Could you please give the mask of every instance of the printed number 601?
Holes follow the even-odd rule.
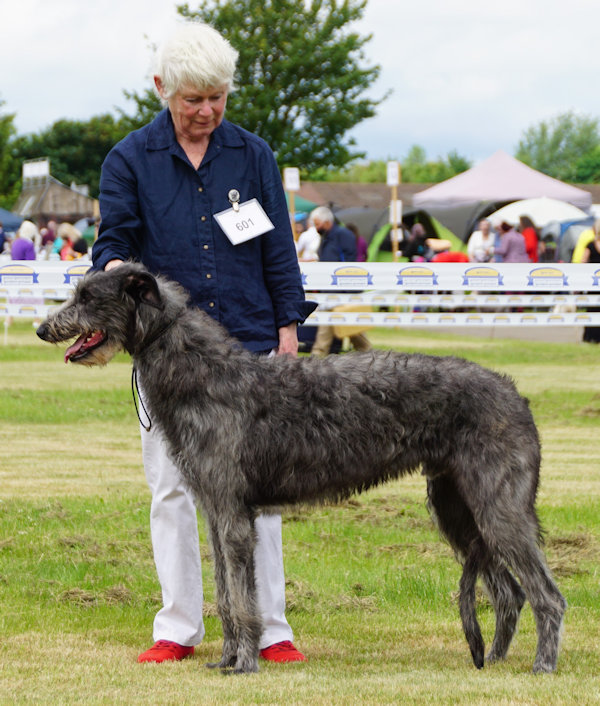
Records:
[[[236,222],[236,227],[239,231],[243,231],[248,229],[254,226],[254,221],[250,218],[247,219],[239,221]]]

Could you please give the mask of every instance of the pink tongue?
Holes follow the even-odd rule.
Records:
[[[100,344],[104,339],[104,335],[101,331],[97,331],[91,334],[83,334],[65,351],[65,362],[67,362],[78,353],[87,349],[92,348]]]
[[[80,350],[87,337],[87,334],[82,334],[65,352],[65,358],[64,356],[65,363],[68,363],[69,359],[76,353]]]

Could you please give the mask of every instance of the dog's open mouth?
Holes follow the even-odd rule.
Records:
[[[86,356],[93,350],[105,342],[107,337],[105,333],[101,331],[95,331],[89,334],[87,333],[82,334],[65,352],[65,363],[69,361],[76,361]]]

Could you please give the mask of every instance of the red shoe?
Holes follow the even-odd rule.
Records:
[[[282,663],[293,662],[300,662],[307,661],[307,659],[302,653],[298,651],[290,641],[281,641],[261,650],[260,651],[260,656],[267,661]]]
[[[183,646],[174,642],[166,640],[159,640],[148,650],[139,655],[138,662],[151,662],[160,663],[166,661],[179,661],[194,654],[194,646]]]

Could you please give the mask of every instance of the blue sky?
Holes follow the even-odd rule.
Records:
[[[377,117],[364,122],[352,132],[358,147],[373,159],[402,159],[414,143],[422,145],[431,159],[455,150],[476,163],[501,148],[512,154],[525,129],[567,111],[600,118],[600,52],[598,48],[599,0],[503,0],[502,4],[474,0],[419,0],[418,4],[392,0],[369,0],[364,18],[355,28],[362,34],[374,34],[366,49],[367,63],[382,65],[380,78],[370,93],[377,98],[391,89],[393,94],[379,107]],[[176,3],[171,0],[52,0],[1,0],[4,33],[0,48],[0,98],[6,102],[2,110],[17,113],[15,122],[19,133],[41,130],[60,118],[83,119],[118,107],[128,108],[122,89],[141,91],[150,81],[151,43],[159,43],[177,21]]]

